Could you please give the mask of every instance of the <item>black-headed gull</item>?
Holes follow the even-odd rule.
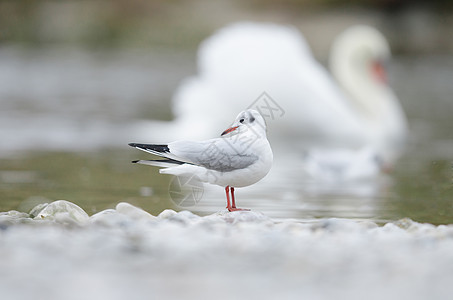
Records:
[[[250,109],[241,112],[231,126],[222,133],[220,137],[203,141],[177,141],[166,144],[146,144],[130,143],[129,146],[166,158],[162,160],[139,160],[133,162],[161,167],[160,173],[179,176],[194,175],[201,181],[225,187],[227,202],[227,209],[230,211],[243,210],[235,206],[234,188],[249,186],[261,180],[270,170],[273,160],[273,154],[266,135],[266,124],[264,119],[258,111]]]

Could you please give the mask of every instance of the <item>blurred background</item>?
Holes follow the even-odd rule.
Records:
[[[316,59],[326,65],[331,43],[335,36],[351,25],[366,24],[376,27],[387,37],[394,57],[388,67],[389,81],[399,99],[408,118],[410,131],[409,145],[392,172],[379,180],[386,182],[371,193],[355,193],[333,188],[321,194],[304,185],[286,185],[280,189],[295,189],[293,195],[286,200],[279,189],[266,202],[270,214],[275,211],[275,203],[281,203],[279,217],[311,218],[330,217],[366,218],[381,221],[410,217],[418,222],[453,223],[453,95],[453,2],[448,0],[428,1],[390,0],[346,1],[336,0],[230,1],[216,0],[164,1],[124,0],[108,1],[50,1],[0,0],[0,211],[15,210],[26,211],[39,203],[62,199],[76,203],[91,214],[126,201],[156,214],[166,208],[180,209],[169,198],[168,192],[171,176],[158,176],[157,169],[130,164],[131,160],[146,156],[127,146],[127,142],[139,142],[134,131],[144,120],[169,120],[173,118],[171,103],[175,90],[184,79],[197,73],[197,50],[200,43],[218,29],[236,21],[272,22],[297,27],[306,38]],[[222,188],[216,188],[215,211],[221,209],[224,203]],[[263,195],[251,195],[256,203]]]

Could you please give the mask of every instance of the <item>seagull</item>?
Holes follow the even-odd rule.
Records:
[[[251,109],[240,112],[232,125],[222,133],[220,137],[202,141],[194,141],[180,140],[165,144],[148,144],[130,143],[129,146],[165,158],[158,160],[142,160],[132,161],[136,163],[161,167],[160,173],[180,176],[195,175],[200,181],[225,187],[228,211],[249,210],[236,207],[234,192],[236,188],[252,185],[265,177],[270,170],[273,160],[273,154],[266,135],[266,124],[264,119],[258,111]]]

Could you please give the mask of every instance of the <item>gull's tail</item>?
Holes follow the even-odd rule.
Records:
[[[132,162],[135,163],[148,165],[160,167],[171,167],[189,163],[182,160],[180,160],[174,155],[170,151],[168,145],[164,144],[150,144],[130,143],[129,146],[133,147],[146,152],[165,158],[161,160],[137,160]]]

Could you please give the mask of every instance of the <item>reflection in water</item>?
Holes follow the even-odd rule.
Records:
[[[285,162],[280,160],[273,168],[266,178],[253,186],[237,189],[237,201],[241,207],[245,207],[260,211],[273,218],[289,218],[304,219],[334,217],[362,219],[367,218],[379,221],[383,218],[389,218],[389,214],[382,214],[383,209],[381,199],[385,197],[386,191],[391,182],[388,176],[359,179],[352,181],[321,181],[312,179],[305,173],[301,163],[295,164],[293,159]],[[217,211],[224,206],[222,189],[205,185],[205,195],[198,205],[191,209],[207,214]]]

